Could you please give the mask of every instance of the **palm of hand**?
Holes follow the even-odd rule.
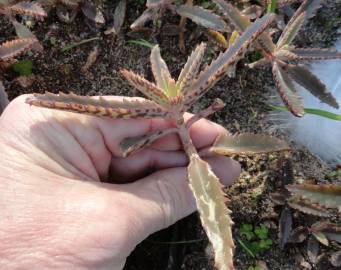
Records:
[[[169,122],[153,120],[110,120],[81,115],[29,107],[24,103],[25,97],[20,97],[9,106],[0,119],[0,155],[2,171],[0,189],[3,195],[0,201],[0,221],[0,241],[4,246],[0,248],[0,263],[15,267],[18,262],[24,261],[26,267],[39,265],[43,268],[102,269],[121,269],[127,257],[135,245],[151,233],[166,227],[195,210],[194,201],[186,181],[186,168],[187,160],[175,135],[165,137],[152,146],[128,158],[120,158],[119,143],[124,138],[142,135],[169,126]],[[203,120],[192,126],[191,135],[196,147],[203,148],[211,144],[219,133],[225,132],[223,128],[207,121]],[[213,158],[209,160],[218,175],[226,183],[231,183],[239,172],[238,165],[225,157]],[[100,179],[120,183],[129,182],[143,177],[140,181],[122,185],[101,183]],[[221,169],[230,168],[231,173],[227,175]]]

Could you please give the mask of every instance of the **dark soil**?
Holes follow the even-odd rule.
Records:
[[[10,70],[0,74],[10,98],[26,93],[50,91],[55,93],[72,91],[81,95],[122,95],[133,96],[138,95],[119,74],[119,69],[128,68],[150,79],[149,49],[129,43],[129,26],[144,9],[142,1],[130,1],[125,26],[118,36],[105,36],[98,32],[91,30],[84,22],[83,17],[79,14],[73,23],[67,25],[59,21],[53,9],[50,13],[48,19],[35,25],[34,31],[44,47],[44,52],[38,54],[32,53],[21,58],[33,60],[33,73],[36,79],[31,87],[24,88],[12,80],[18,75]],[[243,169],[242,175],[237,183],[225,191],[231,200],[229,207],[232,211],[232,217],[235,223],[234,230],[236,240],[238,228],[243,224],[264,224],[268,226],[273,244],[269,250],[255,258],[250,258],[237,242],[234,262],[237,269],[246,269],[260,260],[266,263],[268,269],[335,269],[327,263],[321,263],[317,266],[310,262],[306,252],[306,243],[287,246],[284,250],[280,248],[278,242],[278,223],[280,208],[274,206],[268,195],[279,187],[281,180],[278,162],[280,155],[251,159],[240,159]],[[194,106],[193,111],[206,107],[214,98],[219,97],[228,105],[210,119],[224,126],[232,133],[241,131],[268,132],[273,130],[267,120],[267,104],[270,96],[277,96],[271,74],[269,69],[250,70],[243,65],[244,60],[238,64],[235,78],[225,77],[203,98]],[[128,259],[125,270],[162,270],[166,269],[207,270],[214,269],[212,251],[196,213],[167,229],[153,235],[139,245]],[[341,3],[330,0],[307,25],[296,40],[299,46],[330,46],[337,37],[337,31],[341,25]],[[294,150],[290,158],[294,166],[295,181],[302,179],[314,179],[318,181],[328,181],[331,169],[303,149],[297,149],[292,143]],[[162,54],[169,65],[172,74],[178,75],[188,55],[182,55],[177,46],[177,37],[154,35],[153,37],[147,36],[151,43],[159,43],[162,50]],[[0,43],[15,36],[14,30],[4,18],[0,18]],[[85,64],[87,57],[96,45],[100,51],[95,65],[85,74],[81,72],[81,67]],[[100,39],[78,47],[66,53],[60,53],[60,48],[71,43],[96,36]],[[314,220],[294,211],[294,227],[301,225],[310,226]],[[206,39],[200,34],[186,44],[188,53],[199,42]],[[103,8],[109,18],[115,5],[115,1],[104,1]],[[207,61],[218,52],[211,44]],[[332,247],[321,248],[321,253],[328,253],[336,249]],[[189,24],[188,37],[195,29],[195,25]],[[331,220],[335,221],[341,217],[336,216]],[[170,20],[177,20],[169,14]]]

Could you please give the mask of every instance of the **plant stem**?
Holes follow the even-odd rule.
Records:
[[[225,103],[220,99],[218,98],[214,100],[214,101],[210,106],[196,114],[188,120],[186,124],[186,128],[189,129],[194,123],[202,118],[205,118],[219,110],[221,110],[225,105]]]
[[[276,9],[277,4],[277,0],[272,0],[271,3],[268,4],[267,8],[267,12],[270,13],[274,13]]]

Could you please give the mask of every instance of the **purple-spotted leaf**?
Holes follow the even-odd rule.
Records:
[[[190,19],[199,25],[200,25],[206,28],[213,29],[218,31],[225,32],[228,30],[227,25],[224,20],[223,20],[218,16],[214,14],[210,11],[201,7],[197,6],[185,5],[180,5],[176,10],[178,14],[182,16],[182,17],[186,17]]]
[[[341,243],[341,226],[340,226],[336,224],[325,221],[324,222],[322,221],[323,222],[318,222],[313,224],[311,227],[311,231],[315,233],[323,233],[327,239],[334,241]]]
[[[335,267],[340,267],[341,265],[341,250],[340,250],[338,251],[337,251],[333,253],[332,254],[330,258],[330,260],[331,264]]]
[[[149,8],[145,10],[140,17],[137,18],[130,27],[131,29],[135,30],[144,26],[147,22],[152,20],[157,16],[157,12],[153,9],[151,8]]]
[[[206,46],[207,45],[204,43],[199,44],[189,57],[177,80],[176,87],[181,94],[186,95],[187,91],[190,87],[198,72],[205,52]]]
[[[231,4],[224,0],[213,0],[213,1],[220,9],[223,14],[228,17],[229,21],[235,26],[240,34],[245,31],[247,27],[248,27],[252,24],[251,23],[248,17],[244,15],[235,7]],[[275,46],[269,34],[265,33],[262,33],[259,37],[256,43],[256,47],[267,52],[267,53],[271,53],[275,51]]]
[[[297,10],[293,16],[290,21],[292,21],[296,20],[296,18],[300,16],[301,13],[305,12],[306,19],[309,19],[314,16],[316,12],[321,6],[322,0],[304,0],[300,7]]]
[[[30,2],[25,1],[21,2],[20,2],[6,8],[9,10],[13,13],[15,13],[30,16],[39,19],[41,19],[47,16],[46,12],[44,10],[39,3],[38,3],[34,1]]]
[[[317,185],[311,184],[303,184],[299,185],[289,185],[285,187],[293,194],[309,201],[312,203],[318,204],[330,208],[335,208],[341,211],[341,186],[333,184],[321,184]]]
[[[237,62],[244,54],[251,43],[256,40],[259,35],[265,31],[265,30],[274,19],[275,18],[273,14],[268,14],[263,17],[257,20],[243,32],[243,34],[237,38],[237,39],[226,52],[222,53],[204,70],[199,74],[197,78],[188,90],[188,94],[186,96],[186,105],[189,106],[192,104],[210,89],[215,83],[219,81],[226,72],[228,68]]]
[[[195,197],[202,224],[213,246],[215,253],[215,261],[216,265],[219,270],[231,270],[235,269],[233,265],[233,252],[234,246],[231,227],[233,223],[229,215],[230,212],[224,204],[224,197],[222,191],[222,186],[217,178],[212,171],[208,163],[200,159],[200,157],[196,154],[192,154],[188,168],[188,176],[191,189]]]
[[[168,86],[169,82],[172,78],[167,66],[167,65],[161,56],[160,51],[159,45],[155,45],[151,51],[150,59],[152,70],[157,86],[158,87],[163,90],[167,95],[168,91]]]
[[[305,201],[300,198],[294,196],[288,199],[288,204],[290,207],[300,211],[307,214],[323,217],[326,217],[330,216],[330,215],[327,210],[327,209],[322,206],[313,204]]]
[[[280,66],[276,61],[273,64],[272,72],[276,83],[277,88],[282,98],[282,99],[289,109],[294,115],[300,117],[304,115],[304,108],[303,103],[301,97],[297,94],[297,90],[295,86],[292,81],[287,74]]]
[[[179,130],[175,129],[168,129],[166,130],[158,131],[154,133],[137,137],[129,138],[124,139],[120,144],[121,152],[124,158],[150,145],[157,140],[167,135],[173,133],[175,133]]]
[[[282,249],[285,247],[286,243],[288,243],[292,229],[292,215],[290,209],[286,207],[285,206],[281,213],[281,215],[279,221],[279,237],[280,245]]]
[[[123,99],[118,101],[107,99],[102,97],[98,98],[79,96],[71,93],[69,94],[59,93],[58,95],[46,92],[45,94],[35,94],[34,96],[27,98],[26,103],[40,107],[56,109],[60,110],[93,115],[101,117],[118,118],[123,118],[127,119],[132,118],[147,118],[145,119],[161,117],[162,118],[169,118],[169,114],[154,102],[152,101],[141,99]]]
[[[328,90],[324,84],[313,74],[309,70],[303,66],[289,64],[284,67],[287,72],[288,72],[290,77],[307,90],[316,97],[322,102],[327,104],[335,108],[340,108],[337,101]]]
[[[23,53],[32,48],[33,44],[38,41],[36,40],[38,39],[29,37],[30,38],[18,38],[14,40],[5,42],[0,45],[0,60],[5,61],[9,59],[17,56]]]
[[[100,24],[104,24],[105,22],[104,16],[103,15],[101,11],[97,8],[95,4],[90,1],[86,0],[82,5],[81,8],[83,13],[87,18],[96,23]]]
[[[216,140],[211,149],[214,153],[221,155],[229,156],[234,155],[241,155],[245,156],[257,154],[261,154],[273,152],[284,151],[290,150],[290,148],[286,142],[277,138],[270,136],[261,134],[241,133],[243,134],[231,135],[227,134],[219,136]]]
[[[121,69],[121,74],[129,81],[131,85],[142,92],[142,93],[156,102],[161,105],[165,105],[168,104],[168,98],[161,88],[159,88],[154,84],[148,81],[142,77],[132,72],[125,69],[123,69],[122,71]]]
[[[286,26],[279,39],[276,46],[278,50],[284,46],[288,46],[294,39],[301,28],[305,20],[305,15],[307,15],[303,12],[294,20],[290,20],[290,21],[287,26]]]
[[[15,28],[16,33],[19,38],[32,38],[36,39],[36,36],[31,32],[29,28],[24,25],[20,23],[15,20],[12,20],[12,23]],[[43,50],[43,46],[40,44],[38,40],[32,45],[32,49],[37,51],[41,51]]]
[[[231,4],[224,0],[213,0],[213,1],[219,8],[224,15],[227,16],[230,21],[238,30],[239,31],[243,32],[251,23],[248,17],[244,15],[236,8]]]
[[[8,97],[6,91],[5,93],[5,89],[3,84],[0,80],[0,116],[4,110],[9,103]]]
[[[292,60],[322,60],[337,59],[341,59],[341,53],[334,49],[316,48],[289,48],[288,50],[295,55],[295,59]]]
[[[288,243],[302,243],[307,237],[309,233],[309,229],[307,227],[301,226],[299,227],[298,227],[293,230],[292,231],[290,237],[288,241]]]

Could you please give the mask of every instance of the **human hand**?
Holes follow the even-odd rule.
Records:
[[[114,120],[34,107],[25,104],[25,96],[21,96],[10,103],[0,119],[0,269],[122,269],[126,258],[138,243],[152,233],[167,227],[195,210],[195,202],[187,182],[186,166],[188,162],[176,135],[170,135],[161,139],[145,149],[128,158],[120,158],[119,144],[122,139],[146,134],[169,126],[169,122],[162,120]],[[191,127],[190,133],[196,147],[200,149],[210,146],[218,134],[226,132],[222,127],[206,120],[200,120]],[[229,185],[239,175],[240,169],[239,164],[226,157],[211,157],[206,159],[225,185]]]

